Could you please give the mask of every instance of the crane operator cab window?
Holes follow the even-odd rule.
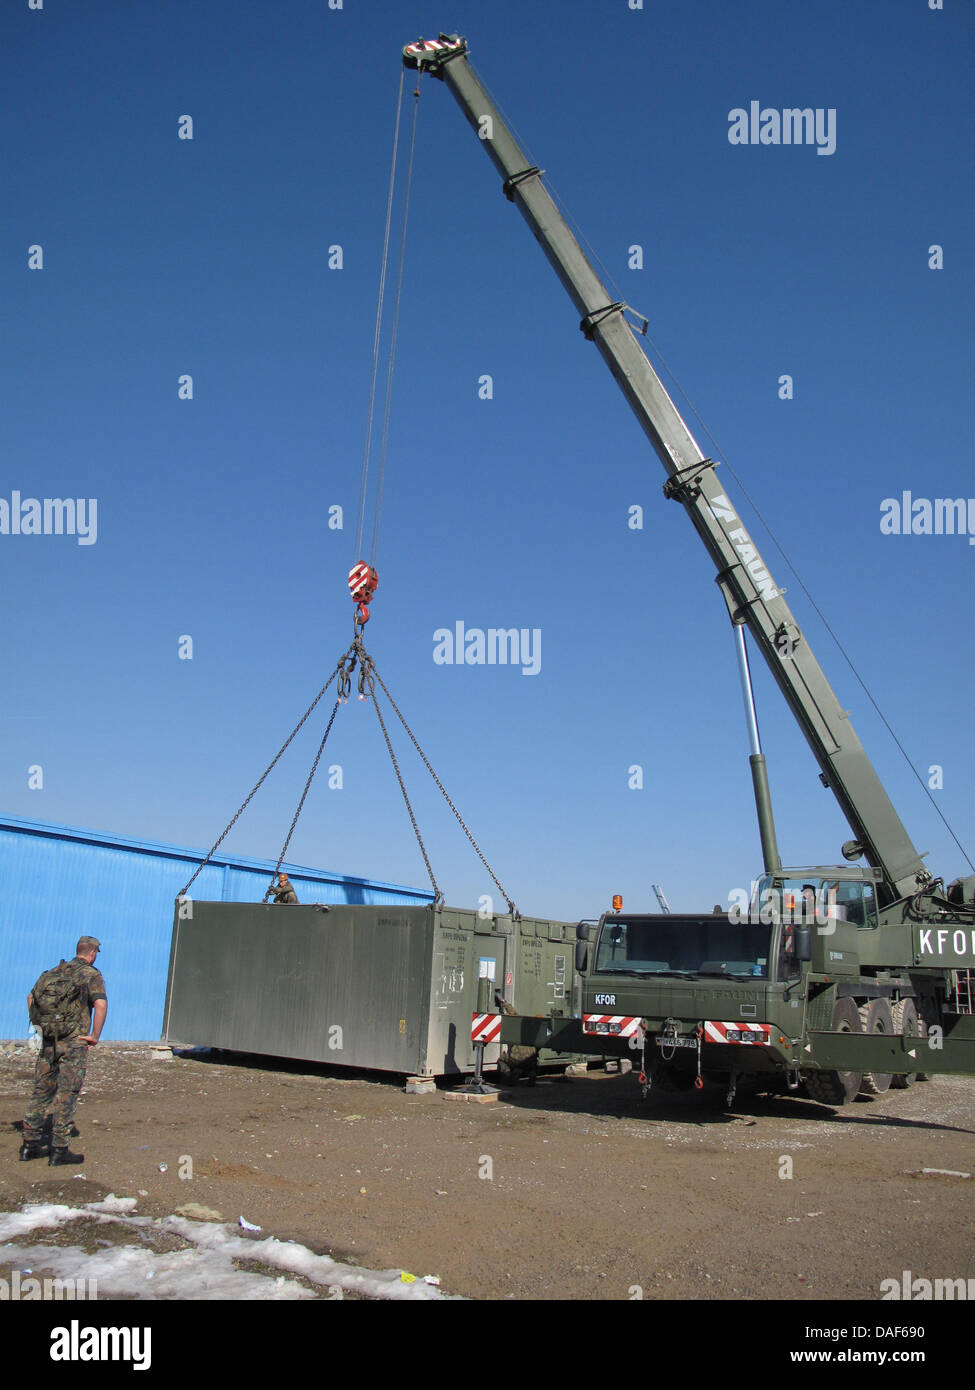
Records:
[[[831,921],[846,921],[860,928],[876,928],[878,924],[875,884],[858,880],[831,880],[825,877],[811,879],[763,879],[753,907],[767,920],[794,924],[803,924],[826,929]]]
[[[836,916],[841,920],[846,920],[861,928],[876,928],[878,924],[875,890],[873,883],[853,882],[840,882],[830,886],[828,902],[835,904]]]
[[[818,876],[814,878],[762,880],[752,908],[765,919],[779,926],[775,952],[777,980],[796,979],[801,968],[796,956],[794,930],[797,925],[808,925],[816,931],[828,933],[837,921],[848,922],[860,929],[875,929],[878,925],[875,884],[858,880],[833,880]]]

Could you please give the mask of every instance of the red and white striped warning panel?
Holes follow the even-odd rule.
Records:
[[[628,1016],[614,1016],[599,1014],[583,1014],[583,1032],[589,1034],[628,1037],[638,1034],[640,1030],[640,1018]]]
[[[360,561],[353,566],[349,573],[348,584],[354,601],[368,602],[378,586],[378,576],[375,569]]]
[[[472,1042],[485,1044],[498,1041],[500,1036],[502,1020],[502,1016],[498,1014],[480,1014],[475,1012],[472,1016]]]
[[[459,51],[465,46],[463,40],[457,37],[451,38],[445,37],[439,40],[422,40],[406,46],[403,51],[405,55],[415,59],[441,52]],[[412,62],[409,66],[413,66]]]
[[[751,1045],[771,1045],[772,1025],[747,1021],[732,1022],[722,1021],[705,1021],[704,1025],[705,1035],[703,1040],[707,1043],[721,1043]]]

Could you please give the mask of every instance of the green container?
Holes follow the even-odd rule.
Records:
[[[449,1075],[474,1071],[471,1019],[477,1007],[479,977],[486,976],[521,1015],[564,1016],[570,1012],[575,927],[539,919],[484,918],[469,910],[420,906],[331,906],[248,904],[189,901],[175,913],[162,1037],[169,1042],[417,1075]],[[485,1048],[485,1066],[496,1064],[499,1045]]]

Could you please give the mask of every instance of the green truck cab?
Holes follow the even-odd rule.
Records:
[[[599,1049],[638,1060],[644,1085],[683,1090],[714,1082],[727,1085],[729,1104],[741,1078],[761,1089],[804,1089],[816,1100],[832,1105],[906,1086],[930,1072],[973,1069],[975,1029],[967,1007],[968,969],[975,964],[973,929],[957,925],[957,911],[945,899],[941,927],[909,921],[910,901],[897,913],[882,913],[878,905],[881,870],[847,865],[785,869],[762,876],[748,901],[710,914],[605,913],[594,930],[586,923],[577,928],[576,967],[582,977],[581,1014],[583,1036]]]

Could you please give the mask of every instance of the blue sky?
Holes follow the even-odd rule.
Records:
[[[4,813],[206,848],[217,837],[352,638],[348,589],[401,46],[442,29],[467,35],[473,63],[625,298],[650,319],[652,336],[858,666],[918,768],[943,767],[937,802],[970,854],[974,842],[971,624],[975,555],[965,536],[881,535],[885,497],[972,497],[972,15],[959,0],[860,0],[809,4],[545,0],[433,6],[401,0],[119,3],[4,7],[5,175],[0,496],[97,498],[98,537],[0,535],[4,666],[0,801]],[[661,497],[663,472],[562,290],[444,86],[423,81],[378,568],[381,582],[365,637],[379,670],[520,910],[568,919],[599,914],[616,891],[632,909],[655,907],[649,885],[662,883],[674,909],[710,908],[761,868],[733,640],[709,560],[681,510]],[[342,766],[341,790],[320,774],[291,847],[292,860],[419,886],[426,876],[371,710],[354,702],[340,711],[325,762]],[[735,484],[725,480],[918,847],[945,879],[969,870]],[[832,863],[849,832],[772,680],[754,665],[783,859]],[[472,907],[492,886],[403,736],[396,744],[447,902]],[[242,819],[227,847],[252,856],[278,853],[329,710],[323,710]],[[729,144],[729,111],[750,104],[836,110],[836,149]],[[434,664],[434,632],[456,625],[540,630],[541,667]],[[794,377],[795,399],[778,399],[780,375]],[[634,503],[646,509],[642,531],[626,525]],[[331,506],[345,508],[345,529],[328,529]],[[342,245],[343,269],[328,269],[328,246]],[[644,269],[627,268],[631,245],[643,246]],[[929,246],[943,246],[944,269],[929,269]],[[176,395],[183,373],[193,376],[193,400]],[[193,660],[178,659],[181,635],[193,637]],[[27,269],[32,245],[43,246],[43,269]]]

